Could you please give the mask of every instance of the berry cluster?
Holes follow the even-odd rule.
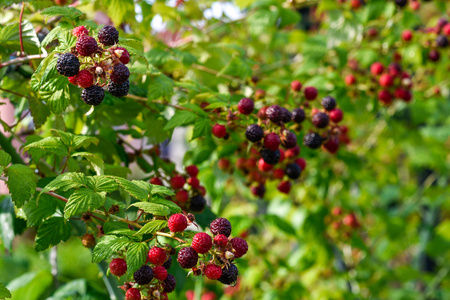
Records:
[[[441,57],[441,53],[446,51],[449,46],[450,28],[450,24],[445,18],[441,18],[434,27],[427,28],[423,31],[426,33],[426,39],[424,43],[426,48],[429,49],[428,55],[428,59],[433,62],[439,61]]]
[[[332,212],[331,210],[331,215],[327,217],[327,223],[331,223],[331,229],[333,230],[332,235],[342,235],[345,237],[350,237],[353,231],[358,230],[361,226],[361,225],[354,212],[349,212],[344,214],[342,207],[333,207]]]
[[[105,89],[112,95],[116,97],[123,97],[127,95],[130,87],[129,81],[130,71],[125,65],[129,63],[130,59],[130,54],[125,48],[116,46],[119,40],[119,32],[112,26],[107,25],[98,32],[98,42],[94,37],[90,36],[87,28],[80,26],[73,29],[72,34],[77,37],[76,45],[70,52],[60,55],[57,60],[57,70],[60,74],[69,78],[69,82],[82,88],[81,98],[88,105],[96,106],[103,102]]]
[[[206,200],[204,197],[206,193],[205,187],[201,185],[199,180],[197,177],[199,171],[196,165],[190,165],[185,168],[186,174],[174,173],[171,177],[165,178],[160,174],[150,179],[150,183],[152,184],[164,186],[165,185],[170,186],[177,193],[170,199],[184,210],[192,212],[202,212],[206,205]],[[163,179],[168,183],[164,185]]]
[[[350,7],[354,10],[358,10],[361,7],[366,4],[366,1],[362,0],[350,0],[349,2]],[[408,0],[395,0],[393,1],[398,7],[403,8],[408,4]],[[420,2],[416,0],[411,0],[410,3],[410,5],[411,9],[415,10],[419,9],[420,5]],[[339,5],[340,4],[343,4],[347,2],[347,0],[338,0]]]
[[[193,238],[191,245],[183,248],[179,251],[177,259],[181,267],[187,269],[191,269],[193,274],[196,276],[202,275],[212,280],[217,280],[222,283],[228,285],[232,285],[236,283],[238,274],[238,269],[233,262],[235,258],[239,258],[246,254],[248,250],[247,242],[243,239],[238,237],[230,238],[232,228],[230,222],[224,218],[219,218],[210,223],[210,229],[213,236],[203,232],[196,233]],[[199,262],[199,255],[201,255],[201,259]]]

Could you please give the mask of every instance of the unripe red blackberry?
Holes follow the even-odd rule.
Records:
[[[337,216],[341,215],[342,213],[342,209],[339,207],[334,207],[332,210],[332,215]]]
[[[276,165],[279,161],[281,156],[281,153],[279,149],[273,151],[266,148],[263,148],[260,153],[265,162],[272,165]]]
[[[299,178],[301,173],[301,168],[295,163],[291,163],[286,166],[285,173],[290,179],[294,179],[294,180]]]
[[[179,189],[183,188],[184,185],[186,181],[185,180],[181,175],[177,175],[173,177],[172,177],[170,181],[170,183],[173,189]]]
[[[131,288],[129,289],[128,289],[125,296],[125,300],[141,300],[141,294],[140,290],[139,290],[135,288]]]
[[[84,235],[83,236],[81,240],[83,245],[83,246],[87,248],[91,248],[95,247],[96,243],[95,237],[91,234],[87,233]]]
[[[283,118],[283,112],[280,106],[276,105],[273,105],[266,109],[266,114],[270,121],[277,124],[281,122]]]
[[[168,256],[168,258],[164,264],[162,266],[167,270],[171,267],[172,263],[172,257],[170,256]]]
[[[320,147],[323,141],[323,139],[321,135],[317,133],[313,132],[305,134],[304,139],[304,145],[312,149],[316,149]]]
[[[296,159],[295,162],[298,166],[299,165],[302,171],[305,170],[306,166],[306,161],[305,159],[300,157],[301,158]]]
[[[443,34],[448,35],[446,36],[450,36],[450,24],[446,24],[443,28],[442,30]]]
[[[355,84],[356,82],[357,81],[355,76],[351,74],[350,74],[345,77],[345,83],[347,86],[351,86]]]
[[[77,76],[75,75],[76,76],[72,76],[68,77],[68,80],[71,84],[76,85],[77,85]]]
[[[257,165],[258,169],[262,172],[267,172],[271,170],[272,170],[273,166],[273,165],[266,163],[263,159],[262,157],[260,160],[259,158]]]
[[[230,240],[231,244],[234,250],[235,258],[239,258],[246,254],[248,250],[248,246],[247,242],[244,239],[236,237]]]
[[[220,278],[222,274],[222,268],[218,266],[213,264],[208,264],[204,269],[204,274],[207,278],[212,280],[216,280]]]
[[[410,3],[410,7],[413,11],[417,11],[420,7],[420,2],[415,0],[412,0]]]
[[[360,225],[355,215],[356,214],[351,213],[347,215],[343,218],[343,224],[353,228],[357,228],[361,226]]]
[[[189,194],[188,191],[187,191],[183,189],[184,190],[180,190],[176,193],[175,198],[178,202],[183,202],[181,203],[187,202],[189,198]]]
[[[402,75],[402,69],[401,65],[395,62],[389,65],[387,69],[387,73],[392,77],[398,77]]]
[[[79,37],[86,35],[90,34],[89,33],[85,26],[79,26],[77,27],[72,30],[72,34],[78,38]]]
[[[336,122],[334,123],[339,123],[343,118],[343,113],[341,109],[336,108],[332,110],[331,110],[329,114],[330,116],[331,121]]]
[[[272,175],[275,179],[281,179],[279,180],[283,179],[283,178],[285,174],[284,170],[280,168],[273,170]]]
[[[296,123],[300,123],[304,121],[306,116],[304,110],[301,108],[295,108],[292,112],[292,121],[294,121]]]
[[[447,37],[444,35],[439,35],[436,39],[436,43],[438,47],[445,48],[449,45],[449,41]]]
[[[411,92],[402,88],[397,88],[394,93],[395,97],[404,100],[405,102],[409,102],[412,98],[412,96]]]
[[[185,216],[181,214],[175,214],[171,216],[168,221],[168,226],[171,232],[181,232],[185,230],[187,228],[188,224],[187,220]]]
[[[303,85],[299,82],[301,81],[295,80],[291,82],[291,88],[292,90],[297,92],[301,90],[302,86]]]
[[[151,267],[147,265],[144,265],[136,271],[133,276],[135,282],[140,285],[145,285],[150,283],[153,278],[153,271]]]
[[[204,254],[208,252],[211,249],[212,245],[212,239],[207,233],[201,232],[194,235],[191,246],[196,252],[200,254]]]
[[[129,80],[128,80],[123,83],[119,84],[112,81],[109,82],[107,86],[108,92],[113,96],[120,98],[125,96],[128,95],[129,90],[130,86]]]
[[[176,281],[175,277],[171,274],[168,274],[166,279],[164,281],[164,292],[166,293],[170,293],[174,291],[176,286]]]
[[[435,62],[439,60],[440,58],[440,54],[436,49],[432,49],[429,53],[428,56],[431,61]]]
[[[79,72],[80,62],[79,60],[74,54],[70,53],[63,53],[57,60],[57,66],[56,66],[58,73],[64,76],[68,77],[75,76]]]
[[[118,258],[112,260],[109,267],[110,269],[111,274],[121,277],[122,276],[126,273],[127,269],[127,265],[124,259]]]
[[[325,110],[329,111],[335,108],[337,103],[336,102],[335,98],[334,98],[331,96],[327,96],[322,99],[321,103]]]
[[[294,145],[296,146],[286,150],[285,153],[284,152],[286,158],[293,158],[299,155],[300,153],[300,147],[298,145]]]
[[[99,42],[106,46],[111,46],[117,43],[118,43],[119,37],[119,32],[117,31],[115,27],[108,25],[106,26],[105,26],[100,30],[98,34],[98,38]]]
[[[384,67],[380,62],[376,62],[372,64],[370,68],[371,72],[374,76],[376,75],[380,75],[384,71]]]
[[[232,228],[231,224],[228,219],[223,218],[219,218],[211,222],[210,227],[211,232],[215,235],[223,234],[224,235],[227,237],[229,237],[231,233]]]
[[[206,200],[203,196],[199,195],[194,195],[196,196],[191,197],[189,205],[190,210],[193,212],[202,212],[204,209],[206,205]]]
[[[199,171],[198,167],[194,165],[190,165],[185,168],[187,174],[192,177],[196,177],[198,175]]]
[[[218,168],[224,171],[228,170],[230,166],[230,161],[228,159],[224,158],[220,158],[218,161]]]
[[[264,90],[260,89],[259,89],[255,91],[254,98],[257,100],[262,99],[264,98],[266,94]]]
[[[157,266],[153,268],[153,273],[155,278],[158,280],[162,281],[166,279],[168,274],[167,271],[167,269],[162,266]]]
[[[245,134],[247,139],[251,142],[255,143],[260,141],[264,136],[264,132],[262,128],[258,125],[256,124],[252,124],[247,127]]]
[[[263,198],[266,191],[265,185],[261,183],[262,184],[256,185],[258,186],[253,186],[251,187],[251,191],[253,195],[258,197]]]
[[[238,105],[238,109],[241,114],[248,115],[252,113],[254,109],[254,103],[252,99],[248,98],[243,98],[239,101]]]
[[[323,148],[332,154],[336,153],[339,148],[339,140],[335,137],[331,137],[328,141],[323,144]]]
[[[220,282],[227,285],[231,285],[233,284],[237,281],[238,273],[238,268],[233,264],[229,264],[229,265],[224,267],[222,270],[222,274],[220,278],[217,280]]]
[[[187,269],[188,269],[192,268],[196,266],[198,261],[198,253],[191,247],[185,247],[179,251],[177,260],[182,268]]]
[[[286,129],[285,128],[282,132],[281,137],[281,143],[284,148],[289,149],[293,148],[297,146],[297,138],[295,134],[290,131]]]
[[[389,91],[385,90],[380,90],[378,93],[378,98],[383,104],[387,105],[391,103],[392,103],[393,100],[392,95]]]
[[[148,253],[148,258],[149,262],[155,265],[164,265],[162,264],[166,261],[167,255],[164,249],[162,248],[156,247],[154,247],[150,249]]]
[[[362,4],[361,1],[362,0],[351,0],[350,2],[350,6],[351,4],[352,9],[356,10],[360,8]]]
[[[277,187],[280,192],[287,194],[289,194],[291,188],[291,184],[290,181],[283,181],[279,183],[278,187]]]
[[[410,41],[412,38],[412,31],[410,30],[404,30],[402,33],[402,39],[405,41]]]
[[[110,75],[110,79],[115,83],[120,84],[124,83],[127,81],[128,81],[130,74],[128,67],[121,63],[118,63],[114,65],[112,71]]]
[[[223,138],[227,135],[227,131],[225,126],[224,125],[216,124],[212,127],[212,134],[218,138]]]
[[[318,94],[318,93],[317,89],[314,87],[305,87],[304,91],[304,95],[307,100],[310,101],[315,100]]]
[[[267,106],[262,107],[259,111],[258,110],[257,117],[262,120],[266,120],[268,118],[267,115],[267,110],[269,107]]]
[[[328,126],[329,122],[329,116],[326,114],[321,112],[317,112],[319,113],[314,114],[312,118],[312,123],[318,128],[324,128]]]
[[[129,63],[130,59],[130,55],[127,49],[122,47],[117,47],[113,49],[113,53],[118,57],[121,63],[125,64],[125,65]]]
[[[163,185],[162,181],[158,178],[156,177],[154,177],[150,179],[150,183],[154,185],[158,185],[162,186]]]
[[[277,150],[281,142],[280,139],[279,135],[273,132],[267,134],[264,139],[264,146],[268,149],[272,151],[273,151]]]
[[[191,177],[187,179],[187,182],[192,188],[197,189],[199,188],[200,184],[200,182],[197,177]]]
[[[391,87],[394,82],[393,78],[388,74],[382,74],[379,79],[379,82],[380,86],[385,87]]]
[[[92,74],[92,73],[87,70],[80,70],[76,76],[76,84],[82,88],[86,88],[91,87],[94,83],[94,78]]]
[[[76,50],[80,56],[90,56],[96,52],[98,50],[98,46],[97,41],[93,37],[85,35],[86,36],[83,36],[79,37],[76,43]]]
[[[228,242],[228,238],[224,235],[223,234],[219,234],[214,237],[214,244],[218,246],[219,247],[223,247],[227,246]]]
[[[83,89],[81,94],[81,98],[86,104],[94,106],[101,104],[104,99],[105,94],[103,88],[97,85],[96,85],[91,86],[91,87]]]

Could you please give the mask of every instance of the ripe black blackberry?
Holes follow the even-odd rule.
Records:
[[[449,45],[449,41],[447,37],[444,35],[439,35],[436,39],[436,43],[438,47],[445,48]]]
[[[79,37],[76,43],[76,49],[79,55],[84,56],[89,56],[93,54],[98,50],[98,46],[97,41],[93,37],[85,35],[86,36],[83,36]]]
[[[335,108],[336,106],[336,102],[335,98],[334,98],[330,96],[327,96],[322,99],[321,103],[325,110],[329,111]]]
[[[230,236],[232,228],[231,224],[228,219],[223,218],[219,218],[211,222],[210,227],[211,232],[215,235],[222,234],[228,237]]]
[[[196,195],[192,197],[191,197],[189,206],[191,211],[196,212],[202,212],[206,205],[206,199],[200,195]]]
[[[291,163],[286,166],[285,173],[289,178],[294,179],[294,180],[299,178],[301,173],[301,169],[300,166],[295,163]]]
[[[79,71],[80,66],[80,62],[79,60],[74,54],[70,53],[63,53],[57,60],[57,69],[58,73],[64,76],[69,77],[77,75]]]
[[[267,117],[274,123],[278,124],[279,123],[283,120],[283,111],[281,107],[277,105],[273,105],[268,108],[267,107],[266,113]]]
[[[291,112],[287,109],[283,107],[281,107],[281,121],[284,123],[289,123],[291,120],[292,116]]]
[[[245,134],[247,139],[253,143],[258,142],[264,137],[264,132],[262,128],[260,126],[256,124],[252,124],[247,127]]]
[[[282,144],[284,148],[289,149],[294,148],[296,145],[297,147],[297,138],[295,134],[290,131],[286,129],[284,129],[281,135],[281,144]]]
[[[169,293],[173,292],[175,289],[176,285],[176,281],[175,277],[171,274],[168,274],[165,280],[164,281],[164,292]]]
[[[182,268],[187,269],[188,269],[192,268],[196,266],[198,261],[198,253],[191,247],[186,247],[182,249],[181,249],[178,254],[177,260]]]
[[[304,137],[304,145],[312,149],[316,149],[320,147],[322,145],[323,139],[321,135],[317,133],[313,132],[309,133],[307,133]]]
[[[168,257],[168,258],[164,264],[162,266],[168,270],[171,266],[172,264],[172,258],[169,254]]]
[[[147,265],[144,265],[134,273],[134,281],[140,285],[145,285],[150,283],[153,278],[153,271],[151,267]]]
[[[272,165],[276,165],[278,162],[281,156],[279,149],[272,151],[266,148],[263,148],[260,152],[260,153],[262,157],[265,162]]]
[[[112,81],[109,82],[107,86],[108,90],[108,92],[112,95],[116,97],[123,97],[127,95],[129,91],[130,85],[129,81],[128,79],[125,83],[119,84],[116,83]]]
[[[305,114],[304,110],[301,108],[297,108],[292,111],[292,120],[296,123],[300,123],[304,121],[306,117]]]
[[[83,89],[82,94],[81,92],[81,97],[84,102],[89,105],[96,106],[102,103],[103,100],[105,95],[104,92],[103,88],[97,85],[93,85],[93,86]]]
[[[318,128],[324,128],[328,126],[329,122],[329,116],[326,114],[321,112],[317,112],[312,118],[312,123]]]
[[[229,264],[228,267],[226,265],[222,270],[222,274],[220,278],[217,280],[220,282],[227,285],[230,285],[236,282],[237,281],[238,273],[238,268],[233,264]]]
[[[110,79],[114,82],[118,84],[120,84],[125,83],[128,79],[130,75],[129,69],[123,64],[122,63],[118,63],[113,66],[112,74],[111,72],[110,77]]]
[[[114,26],[107,25],[100,30],[98,34],[98,38],[99,42],[106,46],[111,46],[117,43],[118,43],[119,37],[119,33]]]
[[[403,7],[406,6],[406,5],[408,1],[406,0],[395,0],[395,2],[399,7]]]

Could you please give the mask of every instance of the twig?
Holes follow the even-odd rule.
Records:
[[[1,90],[5,92],[13,94],[20,97],[25,97],[23,98],[31,99],[27,96],[10,90],[5,89],[0,87],[0,91]]]
[[[229,75],[223,74],[221,74],[217,71],[201,65],[195,64],[191,65],[192,68],[205,72],[215,75],[217,77],[221,77],[230,80],[234,80],[238,81],[242,83],[243,81],[239,78],[234,77]]]
[[[181,239],[171,235],[167,233],[160,232],[156,232],[155,235],[160,236],[162,236],[174,239],[181,243],[184,243],[185,241]]]
[[[30,60],[32,60],[44,58],[48,56],[48,54],[33,54],[35,55],[30,55],[13,59],[2,63],[0,63],[0,68],[11,65],[29,61]]]
[[[22,6],[19,19],[19,30],[20,46],[21,50],[20,57],[24,56],[23,35],[22,37],[22,24],[23,14],[24,10],[25,2],[22,2]]]
[[[46,192],[44,193],[58,199],[67,203],[68,201],[68,199],[53,192]],[[44,189],[37,187],[36,190],[37,191],[41,192]]]
[[[15,127],[31,112],[30,109],[28,109],[25,114],[23,114],[17,122],[16,124],[10,126],[11,129]]]

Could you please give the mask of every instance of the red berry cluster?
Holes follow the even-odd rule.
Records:
[[[427,28],[422,31],[426,33],[424,45],[429,50],[428,55],[428,59],[433,62],[439,61],[442,53],[448,53],[446,49],[448,49],[449,45],[450,28],[450,24],[445,18],[441,18],[434,27]]]
[[[64,53],[58,58],[57,65],[57,69],[60,74],[69,77],[69,82],[83,88],[81,98],[86,104],[95,106],[100,104],[104,98],[104,89],[108,90],[110,94],[116,97],[123,97],[127,95],[129,90],[129,80],[130,73],[128,69],[125,65],[129,63],[130,59],[130,54],[125,48],[116,46],[119,40],[119,32],[112,26],[106,26],[101,29],[98,34],[98,41],[93,37],[89,35],[89,31],[85,26],[80,26],[73,29],[72,34],[77,37],[76,46],[68,53]]]
[[[331,223],[331,227],[335,234],[341,234],[346,237],[350,237],[353,231],[360,229],[361,225],[354,212],[349,212],[344,214],[342,207],[334,207],[331,212],[331,214],[328,218],[329,223]]]
[[[210,223],[210,229],[213,236],[203,232],[196,233],[193,238],[191,245],[183,248],[179,251],[177,260],[182,268],[191,269],[194,276],[202,275],[212,280],[217,280],[222,283],[228,285],[234,284],[237,281],[238,271],[237,267],[233,263],[234,259],[239,258],[246,254],[248,250],[247,242],[243,239],[238,237],[230,238],[232,228],[230,222],[224,218],[219,218]],[[199,261],[199,255],[201,255],[202,260]]]

